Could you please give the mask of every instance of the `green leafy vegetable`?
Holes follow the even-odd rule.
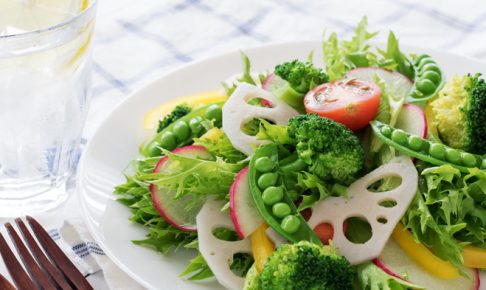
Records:
[[[368,262],[357,266],[358,279],[360,286],[362,290],[398,290],[425,289],[425,287],[413,284],[404,280],[399,279],[390,275],[386,273],[378,267],[372,262]]]
[[[240,161],[246,158],[246,155],[234,148],[231,142],[225,133],[221,129],[217,128],[212,128],[202,136],[194,139],[195,145],[203,146],[211,153],[217,157],[221,157],[225,161],[231,163],[235,163]]]
[[[205,160],[174,154],[169,152],[165,152],[171,162],[171,164],[167,171],[163,173],[153,173],[141,174],[140,178],[146,182],[149,182],[161,187],[176,191],[175,198],[179,198],[188,194],[192,194],[194,198],[193,202],[187,204],[188,209],[199,204],[201,199],[205,199],[209,196],[214,196],[219,199],[227,200],[229,189],[234,180],[236,173],[242,169],[245,165],[244,163],[239,164],[227,163],[220,158],[214,161]]]
[[[378,66],[391,70],[395,70],[411,79],[414,79],[414,70],[413,66],[407,56],[400,51],[398,39],[396,37],[393,32],[390,32],[388,36],[387,49],[386,51],[381,50],[378,48],[379,53],[383,56],[383,59],[379,59]]]
[[[334,32],[323,44],[324,59],[326,72],[329,76],[329,82],[343,78],[347,71],[356,67],[360,67],[373,66],[376,62],[376,55],[370,51],[370,45],[368,44],[368,40],[374,37],[378,32],[372,33],[367,32],[367,19],[365,16],[356,27],[354,35],[350,41],[339,41],[337,36]]]
[[[141,245],[153,248],[157,251],[166,254],[172,249],[177,249],[183,247],[192,242],[197,238],[196,234],[192,232],[183,231],[172,226],[163,219],[153,205],[150,192],[147,184],[138,180],[136,176],[126,178],[126,183],[120,185],[115,188],[115,194],[120,195],[119,201],[129,207],[132,212],[131,221],[144,225],[148,228],[147,239],[134,241],[135,244]]]
[[[240,82],[241,83],[246,83],[254,85],[256,85],[256,84],[255,80],[251,74],[251,64],[250,60],[247,55],[242,52],[241,51],[241,55],[243,67],[243,72],[241,76],[242,77],[237,78],[235,82],[232,84],[228,84],[224,82],[223,81],[222,85],[225,90],[227,96],[230,96],[234,91]],[[259,78],[260,82],[264,79],[264,75],[259,75]]]
[[[461,266],[463,261],[461,253],[463,245],[469,244],[478,247],[485,248],[486,230],[486,173],[476,168],[470,170],[470,174],[463,174],[458,170],[449,165],[428,168],[422,171],[420,185],[420,191],[402,219],[403,224],[413,233],[415,239],[427,246],[438,256],[445,260],[450,260],[455,266]]]

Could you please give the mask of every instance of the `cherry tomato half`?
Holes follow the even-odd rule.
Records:
[[[332,240],[334,236],[334,230],[332,224],[328,223],[319,223],[314,229],[314,231],[324,245],[328,245],[329,244],[329,240]],[[347,229],[347,220],[345,220],[343,224],[343,232],[345,233]]]
[[[352,130],[357,130],[367,126],[370,121],[373,120],[378,111],[381,95],[381,88],[374,83],[355,79],[349,80],[341,80],[320,85],[307,93],[304,99],[304,103],[307,113],[313,113],[333,120],[343,124]]]

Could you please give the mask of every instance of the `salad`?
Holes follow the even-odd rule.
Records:
[[[132,242],[164,254],[184,248],[194,250],[195,256],[180,275],[181,279],[202,280],[214,277],[221,285],[229,289],[363,289],[382,290],[429,289],[480,289],[479,271],[486,267],[486,84],[478,72],[462,75],[445,76],[435,58],[424,54],[406,54],[400,50],[398,39],[390,31],[385,49],[372,46],[368,41],[378,33],[368,33],[365,17],[356,28],[351,40],[340,40],[334,33],[322,42],[323,65],[317,65],[311,52],[307,60],[289,60],[267,71],[252,72],[249,57],[242,54],[243,72],[224,81],[222,91],[202,93],[166,104],[148,114],[144,125],[154,131],[153,138],[140,145],[140,158],[134,160],[126,172],[126,182],[114,188],[118,200],[130,208],[133,213],[130,220],[147,227],[147,238]]]

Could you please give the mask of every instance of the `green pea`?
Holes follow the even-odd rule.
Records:
[[[170,150],[172,150],[176,148],[177,144],[175,135],[171,132],[168,131],[163,133],[160,138],[160,146],[165,149]]]
[[[404,145],[407,144],[408,140],[407,132],[406,134],[402,129],[398,129],[393,131],[391,137],[392,141],[396,142],[396,143]]]
[[[467,167],[472,167],[476,166],[477,161],[476,158],[473,154],[465,152],[464,151],[461,155],[461,157],[463,164]]]
[[[220,123],[222,119],[222,110],[217,104],[209,106],[206,110],[205,113],[206,118],[210,120],[214,120],[217,122],[215,123]]]
[[[419,80],[418,80],[416,84],[416,88],[424,94],[426,95],[434,92],[436,88],[436,86],[432,81],[428,79],[423,78]]]
[[[422,79],[427,79],[429,80],[436,85],[438,85],[440,83],[441,79],[441,77],[437,72],[433,71],[427,71],[422,75]]]
[[[411,135],[408,139],[408,144],[411,149],[418,151],[422,148],[424,141],[423,143],[423,139],[418,136],[414,135]]]
[[[193,118],[189,121],[189,126],[192,132],[196,134],[200,133],[203,129],[203,127],[201,123],[203,120],[203,118],[199,116],[197,116]]]
[[[429,154],[433,157],[439,159],[444,159],[446,155],[446,149],[444,145],[442,144],[436,143],[432,143],[429,149]]]
[[[434,71],[440,74],[441,73],[439,67],[438,68],[437,64],[433,63],[429,63],[425,65],[422,68],[421,72],[424,74],[428,71]]]
[[[418,64],[420,63],[420,61],[426,58],[430,58],[430,56],[426,54],[422,54],[420,55],[415,59],[415,63]]]
[[[420,70],[422,70],[423,67],[428,64],[431,63],[435,64],[435,61],[429,57],[428,57],[421,59],[419,63],[418,68]]]
[[[267,172],[269,173],[265,173],[260,176],[257,181],[259,188],[263,190],[271,186],[273,186],[277,183],[278,175],[277,173]]]
[[[280,202],[275,204],[274,204],[272,208],[272,211],[275,216],[279,218],[283,218],[291,214],[291,209],[289,205],[285,203]]]
[[[483,159],[482,162],[481,167],[482,169],[486,169],[486,159]]]
[[[290,234],[292,234],[296,232],[299,229],[300,225],[300,221],[296,216],[290,215],[284,218],[281,223],[281,226],[284,231]]]
[[[446,150],[446,159],[450,162],[457,164],[460,164],[461,160],[461,155],[459,150],[450,148]]]
[[[263,172],[268,172],[272,171],[275,167],[276,166],[276,162],[271,159],[270,158],[265,156],[266,157],[261,157],[256,160],[255,163],[255,167],[258,171]]]
[[[191,130],[189,126],[185,121],[182,120],[175,123],[173,128],[173,132],[178,140],[180,141],[184,141],[188,139],[189,138],[191,134]]]
[[[267,188],[263,191],[262,198],[263,202],[267,205],[272,205],[282,200],[283,196],[283,187],[278,187],[272,186]]]
[[[148,146],[147,149],[147,153],[148,151],[149,156],[157,156],[161,155],[161,151],[158,147],[159,144],[156,142],[152,141]]]
[[[384,136],[389,137],[390,137],[391,133],[392,133],[392,129],[388,126],[385,126],[381,127],[381,132]]]
[[[424,95],[421,91],[417,90],[413,90],[415,91],[411,92],[409,96],[415,99],[419,99],[423,97],[424,97]]]

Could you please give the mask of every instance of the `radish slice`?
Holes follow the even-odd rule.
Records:
[[[287,124],[289,119],[299,113],[284,102],[275,97],[274,95],[258,87],[244,83],[241,83],[236,89],[231,96],[223,106],[223,115],[222,119],[223,129],[234,147],[245,154],[250,155],[253,153],[253,148],[269,142],[262,140],[257,140],[255,136],[249,136],[242,131],[243,126],[255,118],[261,118],[269,120],[277,124]],[[259,107],[248,104],[247,101],[254,98],[260,98],[269,102],[273,106],[269,107]]]
[[[351,242],[346,238],[344,230],[334,231],[333,245],[339,248],[340,254],[346,257],[351,264],[359,264],[373,259],[380,255],[394,228],[407,209],[414,197],[418,184],[418,175],[414,165],[408,157],[403,156],[394,159],[354,182],[348,189],[348,199],[341,197],[329,197],[312,208],[312,215],[308,222],[310,227],[314,228],[321,223],[331,223],[334,229],[342,229],[344,223],[348,218],[355,217],[363,218],[371,225],[372,235],[369,240],[361,244]],[[398,187],[386,192],[372,192],[368,190],[369,186],[380,179],[393,176],[401,177],[402,181]],[[386,201],[395,201],[396,205],[389,207],[379,205]]]
[[[456,290],[458,289],[471,290],[480,290],[480,282],[479,271],[476,269],[465,268],[461,269],[466,273],[468,277],[459,276],[457,279],[448,280],[439,278],[425,271],[403,251],[393,239],[390,239],[387,243],[380,256],[381,257],[374,260],[375,265],[394,276],[403,279],[402,273],[407,273],[407,281],[423,286],[427,289]]]
[[[413,86],[413,82],[405,76],[397,72],[386,70],[381,68],[373,67],[359,67],[361,68],[356,68],[350,71],[346,74],[346,79],[358,79],[366,81],[375,82],[375,76],[377,76],[383,80],[387,85],[387,89],[391,90],[397,98],[401,99],[407,96]]]
[[[194,206],[189,212],[186,208],[186,205],[194,200],[193,195],[189,194],[177,199],[174,198],[176,192],[163,187],[159,187],[154,184],[150,184],[151,197],[155,207],[160,214],[167,222],[175,227],[185,231],[196,231],[196,216],[205,201],[203,201],[198,205]],[[172,153],[188,157],[207,159],[211,159],[214,157],[202,146],[191,145],[178,148],[172,151]],[[168,156],[164,156],[157,163],[153,171],[155,173],[164,173],[170,166],[172,162]]]
[[[248,173],[248,167],[244,167],[237,175],[230,189],[230,214],[236,231],[241,240],[250,235],[264,222],[258,210],[257,209],[249,188]]]
[[[233,255],[237,253],[248,253],[252,255],[250,238],[238,241],[224,241],[217,238],[213,235],[213,231],[218,228],[224,228],[233,229],[233,224],[229,216],[220,210],[224,204],[220,201],[208,200],[197,216],[197,225],[199,250],[213,273],[220,284],[228,289],[237,289],[239,290],[243,288],[245,279],[236,275],[231,271],[230,266],[233,260]]]
[[[262,88],[270,92],[285,85],[286,83],[286,81],[274,73],[270,73],[264,80],[262,86]]]
[[[426,117],[424,112],[421,108],[416,105],[412,104],[404,104],[399,114],[396,122],[395,127],[402,129],[407,132],[421,137],[426,139],[427,133],[427,124]]]

